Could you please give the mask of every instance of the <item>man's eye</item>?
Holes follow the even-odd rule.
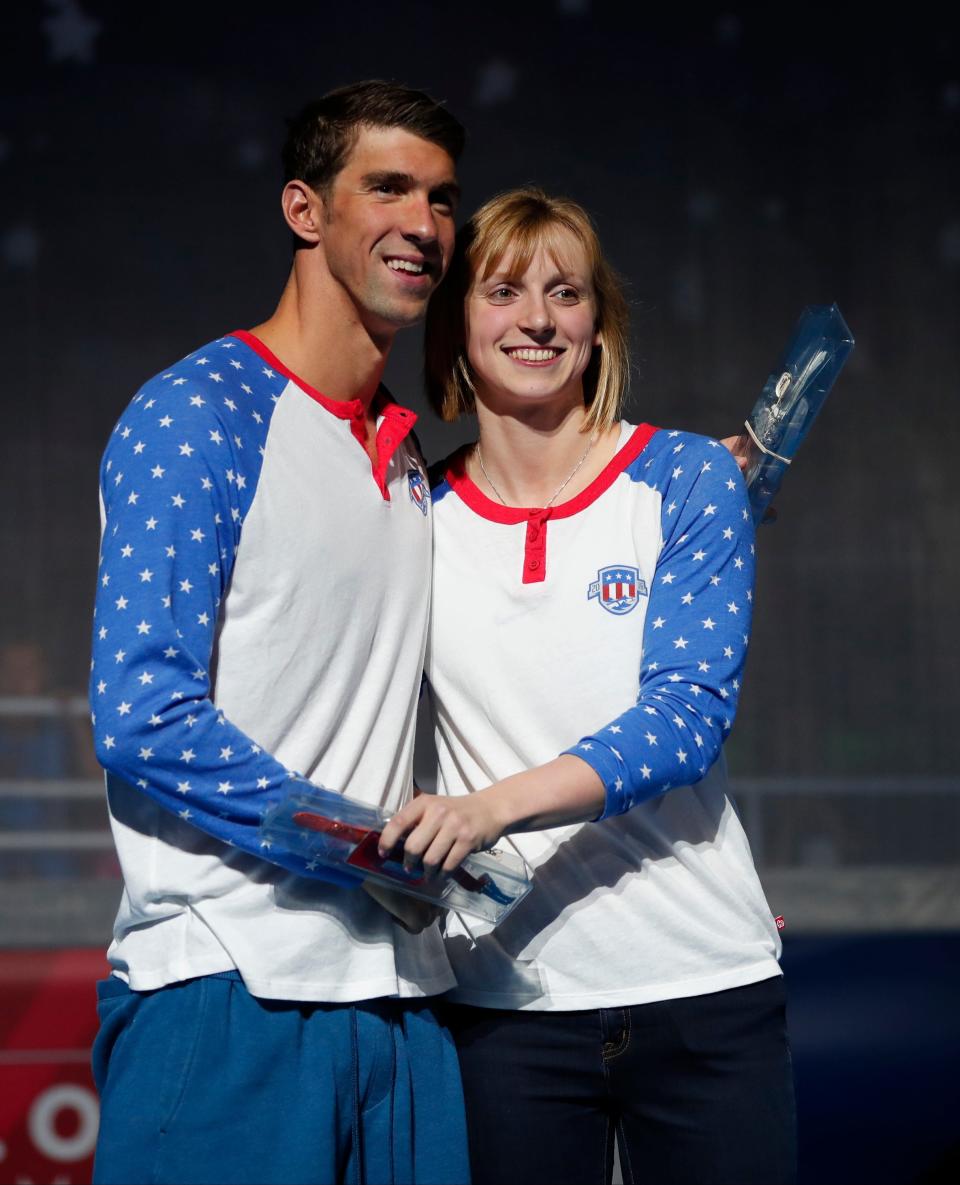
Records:
[[[382,183],[375,186],[375,192],[382,194],[387,194],[392,195],[398,193],[399,189],[396,185],[389,183]]]

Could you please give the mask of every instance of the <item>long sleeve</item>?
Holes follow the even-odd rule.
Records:
[[[605,819],[675,787],[699,782],[716,759],[734,718],[749,638],[754,581],[754,533],[743,480],[733,459],[716,441],[672,431],[673,444],[661,456],[637,462],[646,484],[653,484],[661,496],[661,543],[643,629],[643,653],[637,702],[610,723],[566,751],[594,767],[606,786]]]
[[[307,871],[301,858],[262,843],[258,831],[262,815],[284,788],[290,771],[221,713],[211,700],[211,663],[222,600],[227,596],[244,520],[255,497],[271,412],[287,380],[252,360],[249,351],[213,355],[237,346],[227,338],[147,384],[125,411],[109,442],[101,468],[102,542],[95,613],[90,687],[96,753],[105,769],[135,787],[187,823],[223,841],[302,874]]]

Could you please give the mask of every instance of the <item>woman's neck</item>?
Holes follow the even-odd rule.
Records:
[[[542,507],[568,500],[587,487],[609,462],[616,450],[619,433],[619,425],[599,432],[583,431],[587,413],[581,402],[564,410],[551,408],[531,409],[521,416],[493,413],[478,400],[479,441],[467,458],[467,472],[476,485],[492,500],[516,507]]]

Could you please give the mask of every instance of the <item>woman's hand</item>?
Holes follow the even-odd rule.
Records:
[[[421,863],[428,876],[440,870],[451,873],[471,852],[492,847],[503,833],[504,825],[496,811],[497,797],[488,790],[469,795],[452,797],[420,794],[392,818],[383,830],[378,846],[381,857],[386,857],[402,840],[404,849],[404,863],[407,868],[418,868]]]
[[[585,762],[569,753],[529,770],[510,776],[483,790],[461,796],[419,795],[394,816],[383,830],[378,847],[383,858],[400,842],[404,842],[404,864],[416,869],[421,861],[426,873],[453,871],[472,852],[493,847],[502,835],[557,827],[597,819],[605,805],[605,790],[599,775]]]

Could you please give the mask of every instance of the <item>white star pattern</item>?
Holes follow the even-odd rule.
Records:
[[[752,602],[752,565],[744,558],[752,543],[752,525],[744,514],[745,490],[726,451],[701,438],[680,434],[676,441],[634,463],[647,485],[661,496],[661,544],[646,609],[640,689],[636,704],[595,735],[582,738],[577,749],[601,776],[607,788],[607,813],[618,813],[673,786],[683,786],[702,777],[714,761],[732,720],[747,643],[740,623]],[[658,433],[644,451],[648,453],[669,434]],[[609,741],[614,728],[619,728],[616,751]],[[666,634],[666,607],[671,611],[671,632]],[[681,447],[685,449],[682,466],[675,458]],[[690,758],[691,738],[696,747],[696,760]]]
[[[103,460],[105,517],[90,690],[115,732],[96,734],[97,752],[108,768],[115,768],[127,782],[148,790],[180,818],[248,851],[260,850],[255,840],[265,796],[286,774],[275,758],[250,742],[208,699],[210,685],[207,669],[221,590],[228,588],[242,523],[255,493],[273,409],[287,383],[286,377],[265,374],[253,349],[233,339],[220,345],[234,347],[231,363],[221,369],[200,363],[197,354],[149,382],[121,417]],[[242,427],[232,429],[233,481],[218,478],[228,438],[222,424],[240,424],[239,399],[245,400]],[[239,788],[257,793],[231,799],[231,811],[222,810],[225,796]],[[255,375],[240,394],[239,376]],[[223,781],[224,763],[229,763],[230,781]],[[189,794],[191,808],[183,809],[183,797]]]

